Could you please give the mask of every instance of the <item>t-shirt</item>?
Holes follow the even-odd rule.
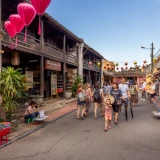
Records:
[[[117,90],[112,89],[110,94],[114,97],[115,100],[113,104],[117,102],[116,101],[121,99],[122,95],[122,94],[121,90],[117,89]]]
[[[128,96],[127,92],[129,89],[127,84],[119,84],[119,88],[121,91],[124,98],[128,98]]]
[[[146,82],[143,82],[142,89],[145,89],[146,87]]]
[[[31,106],[28,106],[25,112],[25,115],[30,114],[29,111],[31,112],[35,111],[35,107],[32,108]]]

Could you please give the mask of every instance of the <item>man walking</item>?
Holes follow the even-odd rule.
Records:
[[[124,98],[123,100],[122,98],[122,105],[120,107],[120,115],[121,113],[121,108],[124,103],[125,110],[126,118],[127,121],[127,111],[128,103],[130,96],[129,88],[127,84],[124,82],[126,82],[125,78],[122,78],[122,81],[120,85],[119,83],[119,88],[121,91]]]

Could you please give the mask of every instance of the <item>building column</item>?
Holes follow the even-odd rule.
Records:
[[[64,61],[63,66],[63,97],[66,98],[65,94],[66,90],[66,64]],[[63,55],[65,61],[66,59],[66,34],[64,34],[63,39]]]
[[[79,64],[78,68],[78,72],[80,76],[83,76],[83,49],[84,43],[80,43],[82,44],[79,44],[78,51],[78,66]]]
[[[40,63],[40,95],[43,96],[44,96],[44,57],[41,56]],[[44,32],[43,21],[41,21],[41,38],[40,36],[41,40],[40,42],[41,44],[41,52],[44,53]]]
[[[102,88],[103,84],[102,81],[103,79],[103,67],[102,62],[103,64],[103,59],[101,59],[101,64],[100,77],[100,83]]]

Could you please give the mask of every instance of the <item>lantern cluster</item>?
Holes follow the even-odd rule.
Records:
[[[4,23],[4,26],[10,37],[13,38],[16,36],[16,47],[17,45],[17,37],[16,35],[20,33],[23,29],[25,26],[25,33],[24,42],[26,42],[27,32],[27,28],[31,23],[35,17],[37,12],[38,16],[39,16],[39,20],[42,15],[43,15],[45,11],[51,2],[51,0],[31,0],[31,3],[33,4],[25,3],[21,3],[17,6],[17,10],[18,14],[13,14],[9,16],[9,20]],[[39,34],[41,33],[40,24],[40,19],[39,22]]]

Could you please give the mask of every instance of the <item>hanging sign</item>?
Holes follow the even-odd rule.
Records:
[[[53,95],[57,95],[57,75],[55,74],[51,74],[51,97]]]
[[[54,61],[50,60],[47,60],[46,58],[45,63],[45,69],[57,71],[61,71],[61,63],[59,62]]]

